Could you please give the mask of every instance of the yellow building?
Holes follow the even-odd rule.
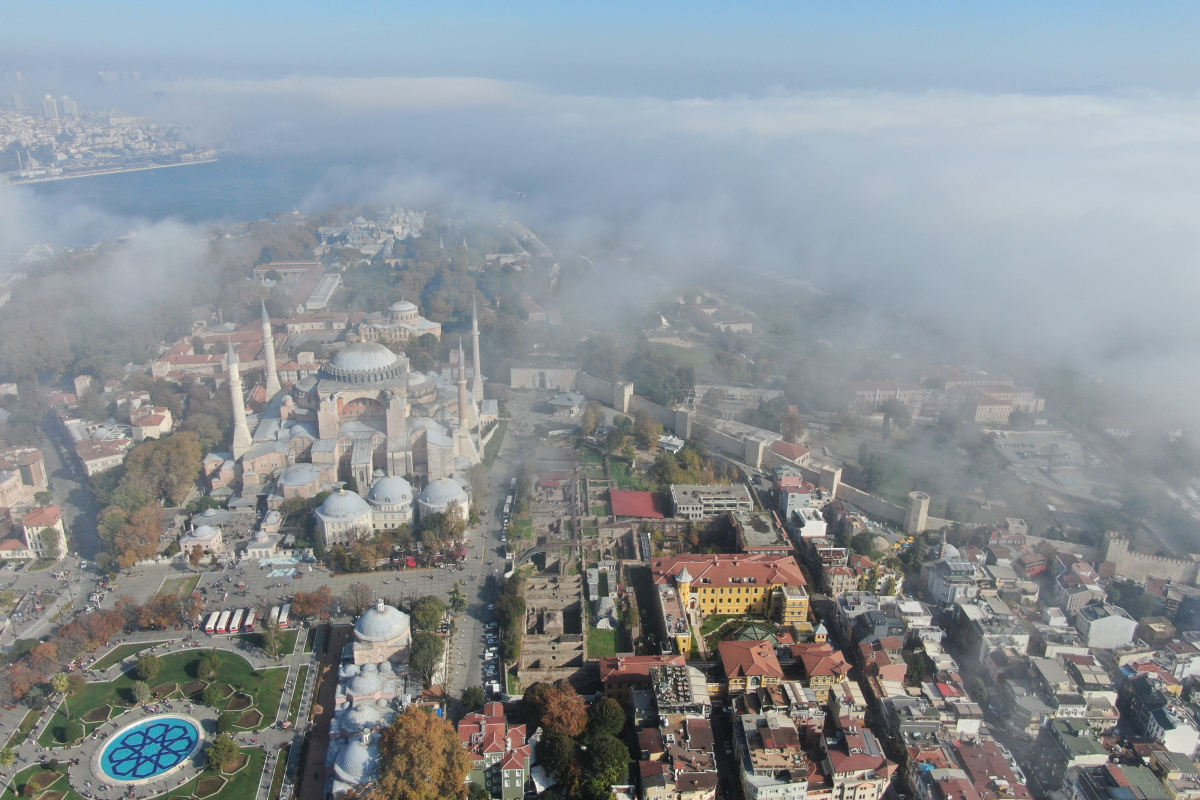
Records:
[[[710,615],[756,615],[787,625],[807,622],[809,615],[809,598],[803,573],[793,556],[730,554],[698,555],[691,554],[670,558],[654,559],[651,566],[660,611],[668,637],[674,640],[681,653],[689,652],[691,644],[689,622],[697,622]]]

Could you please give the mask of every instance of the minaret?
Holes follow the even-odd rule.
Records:
[[[468,408],[465,357],[460,336],[459,346],[458,367],[458,401],[459,425],[461,430],[467,430],[469,415]]]
[[[262,327],[265,362],[265,386],[267,399],[269,400],[281,392],[281,386],[278,375],[271,322],[263,300],[262,305]]]
[[[472,332],[473,346],[473,368],[474,372],[472,386],[473,398],[478,407],[482,407],[483,393],[483,384],[481,370],[481,358],[477,307],[475,299],[473,298]]]
[[[237,357],[231,343],[228,344],[227,361],[233,416],[233,431],[232,448],[234,459],[239,460],[251,447],[253,441],[247,422],[243,393],[243,389]]]

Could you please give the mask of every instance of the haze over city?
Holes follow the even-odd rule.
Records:
[[[1200,315],[1200,8],[1193,4],[478,3],[0,3],[0,664],[0,800],[292,799],[917,800],[1200,800]]]

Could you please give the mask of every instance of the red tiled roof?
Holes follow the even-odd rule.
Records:
[[[783,673],[773,648],[769,642],[723,641],[718,644],[721,661],[728,677],[735,678],[750,676],[783,678]]]
[[[666,518],[666,516],[660,496],[656,493],[650,492],[612,489],[610,492],[613,514],[617,516],[625,516],[658,519]]]
[[[674,583],[674,578],[685,566],[692,577],[692,587],[713,586],[748,585],[766,586],[773,585],[806,586],[806,580],[794,557],[765,554],[715,554],[711,555],[686,554],[671,558],[655,559],[650,563],[655,584]]]
[[[602,657],[599,661],[600,678],[602,683],[607,681],[634,678],[643,678],[648,679],[651,667],[658,666],[686,666],[686,657],[682,655],[665,656],[661,655],[646,655],[642,656],[624,655],[619,655],[612,657]]]
[[[26,527],[46,527],[56,525],[62,518],[61,510],[58,506],[35,507],[26,514],[22,523]]]
[[[771,445],[771,450],[782,457],[795,461],[803,457],[809,453],[810,449],[799,445],[787,442],[783,440],[778,440]]]

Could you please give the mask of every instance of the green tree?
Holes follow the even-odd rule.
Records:
[[[450,600],[449,605],[452,612],[456,614],[461,614],[468,606],[468,600],[467,595],[463,592],[460,581],[456,581],[450,593]]]
[[[261,633],[262,648],[270,657],[275,658],[279,656],[282,645],[282,635],[278,625],[272,624],[268,616]]]
[[[444,640],[438,635],[428,631],[421,631],[413,636],[410,654],[410,668],[422,681],[425,685],[429,686],[441,663],[444,652]]]
[[[485,692],[481,686],[469,686],[464,689],[461,696],[461,701],[464,708],[468,711],[478,711],[482,709],[486,700]]]
[[[602,697],[591,705],[588,711],[588,729],[591,734],[606,734],[612,736],[619,736],[625,726],[626,714],[621,704],[609,697]]]
[[[588,737],[587,749],[584,761],[584,779],[585,791],[595,796],[606,797],[610,795],[612,785],[624,782],[628,773],[629,749],[618,739],[606,733]]]
[[[537,757],[539,762],[562,783],[566,783],[574,768],[579,751],[575,740],[560,733],[546,731],[543,736],[537,748]]]
[[[222,733],[217,736],[209,746],[206,752],[206,760],[207,768],[223,771],[232,765],[241,754],[236,742],[230,733]]]
[[[452,724],[423,708],[412,705],[396,716],[392,724],[381,734],[379,775],[375,786],[366,793],[367,800],[465,800],[469,791],[467,777],[471,769],[471,761]]]
[[[151,697],[151,690],[148,684],[143,681],[135,681],[132,686],[133,697],[137,703],[142,704],[146,703]]]
[[[136,664],[135,671],[139,679],[146,681],[151,681],[158,676],[163,666],[162,660],[159,657],[152,654],[145,654],[140,656]]]
[[[0,750],[0,769],[4,769],[6,770],[12,767],[16,760],[16,753],[11,746],[7,746]]]
[[[224,699],[224,695],[217,685],[210,683],[203,692],[202,699],[205,704],[215,708],[219,706]]]
[[[431,595],[420,598],[414,602],[412,608],[412,620],[418,629],[426,631],[436,630],[440,624],[446,612],[446,604],[439,597]]]
[[[52,500],[51,493],[47,491],[40,491],[35,493],[34,498],[35,505],[43,506],[51,505]]]
[[[221,660],[216,650],[211,650],[199,660],[197,667],[197,674],[199,678],[206,681],[214,679],[218,674],[221,668]]]
[[[63,696],[63,703],[66,710],[65,716],[70,717],[69,705],[67,703],[67,696],[71,687],[71,683],[67,674],[63,672],[58,672],[53,675],[51,679],[51,684],[54,691]]]

